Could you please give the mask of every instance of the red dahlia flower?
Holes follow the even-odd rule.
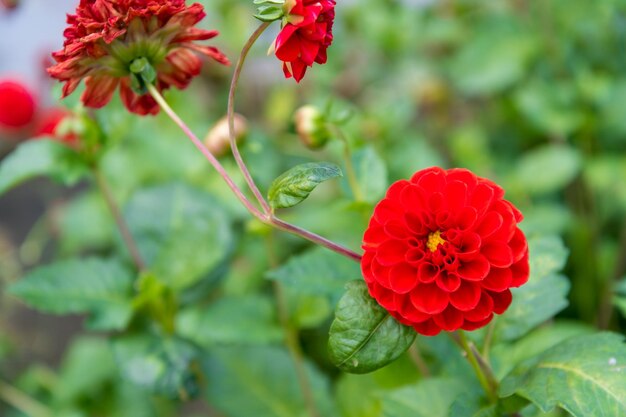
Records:
[[[311,67],[313,63],[324,64],[327,60],[327,49],[333,41],[332,28],[335,15],[335,0],[288,0],[285,4],[287,11],[282,29],[275,41],[275,53],[278,59],[283,61],[283,71],[287,78],[292,77],[298,82],[304,77],[307,67]]]
[[[187,87],[193,77],[200,73],[202,62],[195,53],[205,55],[223,64],[229,64],[227,59],[217,48],[198,45],[193,41],[212,39],[219,33],[193,27],[206,16],[203,7],[198,2],[186,7],[185,0],[81,0],[75,15],[68,15],[67,21],[69,26],[64,33],[66,39],[62,50],[52,54],[57,64],[48,69],[51,76],[65,82],[63,97],[72,93],[84,77],[86,81],[86,89],[81,98],[84,104],[89,107],[99,108],[108,103],[119,84],[122,101],[130,111],[141,115],[158,113],[160,107],[147,92],[143,77],[138,75],[133,65],[142,62],[148,64],[139,66],[150,69],[149,74],[159,92],[173,85],[180,89]]]
[[[419,334],[435,335],[442,330],[453,331],[458,329],[473,330],[486,325],[493,317],[493,313],[502,314],[512,302],[510,288],[520,286],[528,280],[529,272],[528,249],[526,238],[517,225],[522,219],[522,214],[509,202],[503,199],[504,191],[499,186],[464,169],[450,169],[430,168],[418,172],[409,180],[400,180],[390,187],[384,199],[378,203],[365,233],[363,245],[362,271],[372,297],[402,324],[413,326]]]
[[[0,129],[5,129],[14,130],[24,128],[32,122],[36,111],[36,100],[33,93],[22,84],[16,81],[8,80],[2,80],[0,83]]]

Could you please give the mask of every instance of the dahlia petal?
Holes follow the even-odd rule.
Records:
[[[431,263],[428,262],[424,262],[419,265],[417,275],[419,281],[423,283],[431,283],[437,279],[441,272],[439,267]]]
[[[514,235],[509,244],[513,252],[514,262],[516,262],[523,258],[523,256],[527,253],[528,249],[528,244],[523,232],[518,228],[516,228]]]
[[[507,289],[511,286],[513,274],[510,268],[494,268],[492,267],[488,275],[481,283],[481,284],[485,289],[496,292],[501,292]]]
[[[363,241],[363,248],[375,248],[379,246],[383,242],[390,239],[387,233],[385,233],[385,229],[376,222],[371,222],[370,225],[364,234]]]
[[[460,181],[456,180],[452,181],[448,178],[448,182],[444,190],[444,194],[446,203],[448,209],[456,213],[461,211],[466,205],[468,188],[466,184]]]
[[[389,311],[389,314],[395,319],[402,324],[407,326],[411,326],[413,325],[413,321],[403,316],[398,312],[393,311]]]
[[[390,268],[382,265],[374,258],[371,263],[371,267],[370,269],[372,276],[379,284],[388,289],[392,288],[391,287],[390,280],[390,275],[391,271]]]
[[[409,249],[407,252],[405,256],[405,260],[409,263],[413,264],[414,265],[420,263],[424,259],[426,254],[425,253],[423,249],[418,247],[417,247]]]
[[[426,321],[430,319],[431,315],[423,312],[417,309],[411,302],[409,297],[402,296],[402,301],[397,300],[396,304],[398,307],[398,312],[402,317],[405,320],[409,322],[409,324],[418,323]]]
[[[392,265],[403,262],[408,248],[405,242],[398,240],[390,240],[385,242],[380,245],[377,251],[376,259],[383,265]]]
[[[442,330],[447,331],[454,331],[458,329],[464,322],[464,318],[462,313],[458,310],[452,306],[448,306],[443,312],[434,316],[433,318],[435,322]]]
[[[373,216],[379,224],[384,225],[392,219],[399,219],[403,214],[403,209],[386,197],[385,199],[381,200],[375,208]]]
[[[219,32],[215,30],[208,30],[191,27],[177,35],[173,40],[174,43],[183,43],[202,40],[208,40],[218,36]]]
[[[526,252],[522,259],[511,266],[512,278],[511,287],[518,287],[524,284],[528,281],[530,273],[529,268],[529,263],[528,252]]]
[[[406,294],[415,288],[418,282],[416,269],[406,264],[400,264],[390,268],[389,277],[390,288],[398,294]]]
[[[368,283],[368,289],[371,296],[384,308],[389,311],[396,311],[397,309],[393,292],[373,282],[374,283]]]
[[[489,323],[493,318],[493,314],[491,314],[486,318],[484,319],[479,321],[475,321],[465,320],[462,326],[461,327],[462,329],[468,331],[472,331],[483,327]]]
[[[511,291],[507,289],[506,291],[496,293],[490,292],[492,298],[494,303],[493,310],[495,314],[503,314],[510,305],[512,301],[512,295]]]
[[[150,114],[154,115],[159,112],[159,105],[148,93],[140,96],[134,93],[131,88],[129,78],[124,78],[120,83],[120,96],[125,106],[130,112],[142,115],[146,115]]]
[[[300,57],[300,38],[296,35],[297,29],[294,25],[287,24],[281,31],[276,39],[275,46],[275,53],[278,59],[282,61],[294,61]]]
[[[472,194],[470,198],[469,205],[473,207],[477,210],[479,216],[482,216],[483,213],[487,211],[492,202],[494,198],[495,193],[493,187],[483,182],[477,185]]]
[[[468,193],[471,193],[477,184],[477,178],[475,174],[468,170],[463,168],[454,168],[447,171],[447,178],[448,182],[458,181],[466,185]]]
[[[420,323],[416,323],[412,326],[416,331],[418,333],[425,336],[435,336],[441,332],[441,328],[435,323],[433,319],[431,319]]]
[[[495,211],[489,211],[483,218],[476,230],[476,231],[482,238],[484,240],[488,238],[494,234],[503,226],[504,220],[501,214]]]
[[[421,179],[432,175],[441,176],[445,176],[445,171],[439,167],[434,166],[432,167],[426,168],[417,172],[411,177],[410,182],[416,184],[420,184]],[[426,183],[431,183],[427,178]],[[443,186],[442,182],[440,185]]]
[[[481,242],[481,237],[477,233],[469,232],[464,232],[460,237],[460,241],[457,247],[457,256],[462,260],[468,260],[476,256],[480,252]]]
[[[62,92],[62,98],[64,98],[68,96],[73,92],[74,92],[79,85],[81,80],[80,78],[72,78],[67,81],[63,87]]]
[[[489,272],[490,268],[489,262],[483,255],[479,255],[472,259],[462,262],[457,271],[460,277],[472,281],[479,281],[485,278]]]
[[[436,192],[431,194],[428,198],[428,209],[432,212],[436,213],[437,212],[443,207],[444,203],[444,198],[443,194],[439,192]]]
[[[510,247],[506,243],[496,242],[491,242],[486,244],[481,247],[481,252],[487,259],[492,266],[500,268],[506,268],[511,266],[514,261],[513,252]]]
[[[81,99],[85,106],[95,108],[101,108],[109,102],[119,82],[119,79],[109,76],[88,76],[85,82],[86,87]]]
[[[442,312],[449,304],[449,297],[448,293],[442,290],[435,284],[419,284],[410,294],[411,301],[416,308],[425,313],[432,314],[437,314]]]
[[[386,224],[383,228],[385,233],[395,239],[401,240],[410,237],[410,235],[405,225],[398,221],[396,222],[390,222]]]
[[[494,306],[494,302],[490,295],[489,295],[487,291],[482,291],[479,301],[475,308],[470,310],[465,313],[465,319],[471,321],[476,322],[484,320],[488,317],[493,313]]]
[[[385,196],[387,200],[391,200],[396,202],[400,202],[405,189],[411,184],[405,180],[398,180],[391,185],[388,189]]]
[[[469,311],[476,308],[481,298],[482,291],[479,285],[475,283],[466,281],[462,281],[458,289],[450,294],[450,303],[456,308],[461,311]]]
[[[436,279],[435,282],[439,288],[447,292],[451,293],[457,290],[460,286],[462,281],[458,275],[454,273],[448,273],[444,271],[439,274]]]
[[[426,200],[422,189],[416,185],[411,183],[407,186],[403,187],[400,198],[402,205],[408,207],[421,207],[425,205]]]
[[[462,230],[467,230],[474,226],[478,218],[478,211],[474,207],[468,206],[464,206],[458,213],[456,221],[458,227]]]

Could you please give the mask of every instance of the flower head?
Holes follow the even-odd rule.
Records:
[[[285,14],[283,26],[275,41],[274,47],[277,58],[283,62],[283,71],[287,78],[292,77],[298,82],[304,77],[307,67],[311,67],[313,63],[324,64],[327,60],[327,49],[333,41],[332,28],[335,15],[335,0],[287,0],[285,6],[287,13]]]
[[[42,111],[38,118],[33,137],[37,138],[46,137],[52,137],[65,143],[73,146],[77,144],[78,140],[76,133],[69,131],[61,131],[64,129],[60,129],[65,121],[73,117],[70,112],[62,108],[51,108]]]
[[[486,325],[493,317],[493,313],[502,314],[512,302],[510,288],[520,286],[528,280],[529,272],[528,249],[526,238],[517,225],[522,219],[522,214],[509,202],[503,199],[504,191],[499,186],[464,169],[429,168],[418,172],[409,180],[400,180],[390,187],[384,199],[377,204],[363,239],[362,271],[371,295],[400,322],[414,327],[417,332],[426,335],[435,335],[442,330],[453,331],[458,329],[473,330]]]
[[[34,95],[28,88],[18,81],[10,80],[2,80],[0,83],[0,129],[15,130],[27,127],[32,121],[36,112],[37,103]]]
[[[81,0],[75,15],[68,15],[67,21],[69,25],[64,34],[66,38],[63,49],[53,54],[57,64],[47,69],[51,76],[64,82],[63,97],[72,93],[84,77],[86,84],[86,89],[81,98],[85,106],[98,108],[107,104],[119,84],[122,101],[130,111],[139,114],[156,114],[159,110],[157,103],[147,92],[145,86],[146,79],[154,84],[159,91],[175,86],[180,89],[187,87],[193,77],[199,74],[202,63],[196,53],[207,56],[223,64],[228,64],[227,58],[215,47],[196,45],[195,41],[212,39],[218,32],[200,29],[194,27],[205,15],[203,6],[197,3],[187,6],[184,0]]]

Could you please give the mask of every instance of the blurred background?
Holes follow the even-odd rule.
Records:
[[[558,234],[570,253],[565,270],[570,282],[569,305],[558,317],[605,329],[626,331],[626,221],[626,0],[338,0],[334,37],[327,64],[311,68],[300,85],[283,78],[279,61],[265,54],[279,28],[275,26],[265,33],[253,50],[238,93],[238,111],[248,119],[250,130],[243,151],[263,190],[288,166],[312,160],[341,160],[341,146],[332,144],[316,153],[299,144],[292,120],[294,109],[308,102],[350,117],[344,127],[355,149],[356,167],[366,199],[358,204],[349,201],[347,184],[324,188],[302,207],[284,214],[289,220],[357,249],[371,208],[392,182],[427,166],[466,167],[501,184],[526,217],[523,228],[527,234]],[[179,179],[211,191],[232,217],[228,249],[210,281],[224,294],[257,294],[266,291],[265,272],[271,267],[254,233],[256,227],[190,146],[180,144],[180,135],[165,117],[140,118],[124,113],[118,99],[97,114],[111,136],[125,141],[122,151],[113,151],[105,165],[118,198],[124,205],[139,188]],[[81,316],[61,317],[37,313],[8,295],[0,295],[0,376],[47,403],[64,404],[75,413],[65,415],[150,416],[155,410],[122,411],[131,398],[144,398],[131,389],[115,395],[120,408],[103,414],[91,414],[102,395],[114,396],[116,378],[110,369],[98,368],[87,386],[80,377],[90,361],[87,351],[98,351],[108,360],[102,334],[86,336]],[[113,251],[118,243],[102,201],[83,183],[67,188],[39,178],[0,196],[0,287],[19,279],[27,271],[52,259]],[[45,74],[50,52],[61,47],[65,16],[78,2],[68,0],[20,0],[14,9],[0,8],[0,79],[21,82],[35,97],[30,124],[20,129],[0,127],[0,158],[32,136],[42,112],[62,105],[58,100],[60,89]],[[196,132],[205,133],[225,112],[230,69],[208,64],[188,91],[173,91],[167,96]],[[251,0],[204,0],[208,15],[201,27],[218,29],[221,34],[214,41],[233,61],[256,24]],[[323,349],[334,303],[321,303],[299,323],[304,351],[331,381],[342,380],[328,363]],[[150,399],[161,415],[221,415],[200,401],[185,405]],[[281,260],[305,248],[304,242],[281,235],[277,244]],[[341,416],[378,416],[375,412],[360,415],[353,406],[336,399]],[[24,416],[12,408],[4,408],[0,400],[0,416]],[[71,108],[79,101],[77,92],[62,104]],[[224,156],[224,164],[232,169],[233,161]],[[347,382],[334,389],[349,390]],[[381,390],[395,384],[384,382]]]

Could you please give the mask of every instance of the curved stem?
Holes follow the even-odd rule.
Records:
[[[152,96],[166,113],[174,122],[179,127],[211,164],[225,181],[229,187],[245,207],[256,217],[263,220],[264,216],[247,198],[235,183],[217,159],[206,147],[202,142],[191,130],[174,111],[165,100],[156,88],[152,84],[148,84],[147,88]]]
[[[140,252],[120,209],[117,204],[114,198],[108,183],[98,168],[94,166],[93,172],[98,188],[102,194],[120,232],[122,239],[130,254],[134,264],[139,271],[145,270],[146,266],[141,256]]]
[[[270,208],[254,181],[239,151],[236,140],[234,124],[234,99],[237,86],[246,58],[251,48],[262,33],[270,24],[270,22],[264,22],[258,27],[245,44],[242,50],[234,71],[229,91],[227,113],[229,131],[230,145],[235,160],[239,168],[243,175],[246,182],[263,209],[264,213],[270,213]]]

